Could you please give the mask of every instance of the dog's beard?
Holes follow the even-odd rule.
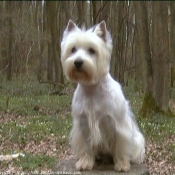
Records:
[[[69,75],[68,75],[70,80],[77,82],[87,83],[85,84],[90,83],[94,80],[92,80],[92,75],[88,72],[83,70],[79,70],[73,69],[74,70],[70,71]]]
[[[70,81],[86,84],[88,85],[95,84],[97,79],[96,72],[96,68],[95,68],[93,63],[90,61],[88,61],[84,62],[83,66],[79,69],[78,69],[74,66],[74,62],[73,60],[67,61],[69,60],[65,61],[64,65],[65,67],[64,66],[65,73],[67,77]]]

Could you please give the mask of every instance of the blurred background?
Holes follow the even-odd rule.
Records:
[[[167,111],[168,107],[169,96],[175,79],[175,17],[175,4],[173,1],[157,2],[111,1],[30,1],[1,1],[0,4],[0,78],[0,91],[4,86],[6,82],[13,81],[28,81],[33,79],[41,84],[45,83],[55,85],[59,91],[67,84],[63,74],[60,62],[60,44],[63,32],[70,18],[81,27],[83,23],[87,28],[104,20],[106,21],[107,27],[111,34],[113,39],[113,51],[111,65],[111,75],[122,84],[127,86],[130,79],[132,78],[135,88],[142,92],[152,93],[157,105],[160,109]]]
[[[146,139],[146,157],[144,163],[148,168],[151,174],[158,174],[167,175],[175,173],[175,92],[175,1],[46,1],[0,1],[0,158],[4,155],[21,152],[25,154],[25,156],[13,161],[7,162],[2,161],[0,165],[0,172],[8,171],[12,173],[37,170],[42,171],[51,170],[55,163],[67,157],[68,158],[72,156],[69,143],[69,134],[72,126],[71,111],[71,100],[76,85],[67,81],[63,73],[60,60],[60,45],[63,32],[70,18],[80,27],[84,25],[88,28],[104,20],[111,35],[113,40],[113,50],[111,60],[111,68],[110,72],[115,80],[119,81],[123,87],[124,93],[129,100],[139,126]]]

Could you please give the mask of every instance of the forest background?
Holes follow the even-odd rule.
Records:
[[[1,1],[0,5],[0,116],[1,125],[0,132],[0,154],[9,154],[17,151],[21,151],[25,152],[26,156],[16,161],[0,164],[1,171],[5,171],[11,167],[11,171],[21,170],[28,171],[37,169],[41,170],[46,169],[50,169],[56,160],[61,159],[66,155],[71,155],[69,148],[68,137],[72,123],[71,124],[70,109],[71,97],[76,85],[67,82],[63,74],[60,59],[60,44],[63,32],[70,18],[80,26],[84,25],[88,28],[104,20],[106,21],[107,27],[112,36],[113,42],[113,50],[111,62],[111,73],[114,78],[121,83],[124,89],[126,96],[130,101],[140,127],[144,134],[147,140],[147,156],[145,162],[151,172],[167,174],[174,171],[175,151],[174,122],[175,104],[175,48],[175,2],[171,1],[146,1],[142,2],[132,1],[22,1]]]

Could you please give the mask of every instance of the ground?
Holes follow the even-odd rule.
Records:
[[[26,155],[24,157],[20,156],[16,159],[6,161],[0,161],[0,172],[8,172],[13,173],[30,172],[51,171],[55,164],[59,161],[64,159],[68,159],[73,156],[70,150],[69,139],[69,135],[72,124],[72,120],[70,114],[70,107],[74,86],[67,86],[60,95],[53,93],[56,89],[56,87],[51,85],[42,85],[38,83],[23,83],[19,85],[18,81],[18,85],[10,83],[8,84],[4,84],[0,89],[0,160],[1,160],[1,155],[10,155],[14,153],[22,153]],[[143,98],[143,94],[134,91],[134,88],[130,87],[124,87],[124,91],[126,98],[130,100],[130,103],[136,117],[138,124],[146,139],[146,155],[144,163],[148,168],[151,174],[157,174],[168,175],[175,174],[175,118],[171,118],[160,114],[152,114],[147,118],[143,118],[137,114],[141,106]],[[170,101],[171,108],[175,113],[175,94]]]

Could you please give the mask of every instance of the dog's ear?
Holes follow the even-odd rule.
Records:
[[[97,25],[94,30],[94,33],[96,33],[96,35],[103,39],[106,43],[107,39],[107,34],[108,32],[106,28],[106,24],[105,21],[103,21]]]
[[[71,20],[69,20],[67,25],[66,30],[68,32],[70,32],[76,29],[78,29],[78,28],[75,23]]]
[[[78,30],[76,31],[80,30],[79,29],[75,23],[71,20],[69,20],[66,28],[63,33],[63,39],[67,37],[68,36],[70,32]]]

